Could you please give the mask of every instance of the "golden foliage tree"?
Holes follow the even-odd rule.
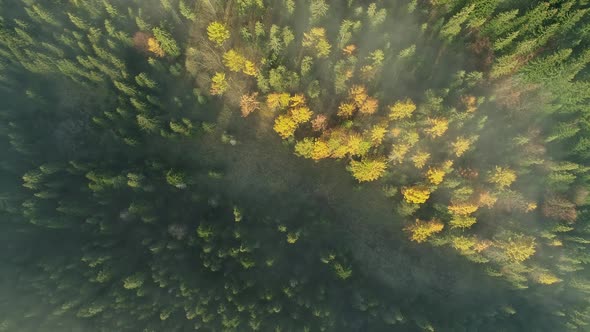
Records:
[[[453,215],[451,220],[450,223],[452,229],[457,229],[455,228],[463,229],[467,229],[474,225],[476,222],[476,218],[471,216],[463,215]]]
[[[516,262],[522,262],[530,258],[536,251],[536,245],[534,237],[526,236],[521,234],[511,235],[508,239],[496,241],[495,245],[502,250],[504,254],[509,261]]]
[[[329,145],[325,142],[321,140],[316,140],[314,143],[313,149],[311,154],[311,158],[315,160],[318,160],[330,157],[331,154]]]
[[[417,186],[405,187],[402,189],[402,193],[406,202],[416,204],[421,204],[426,202],[429,198],[431,193],[430,189],[426,186],[420,185],[415,185]]]
[[[255,63],[249,60],[245,60],[243,70],[242,70],[244,74],[251,76],[256,76],[258,73]]]
[[[367,92],[365,87],[360,85],[355,85],[349,89],[349,97],[355,103],[356,107],[360,107],[364,104],[368,97]]]
[[[283,114],[278,116],[275,121],[273,128],[284,140],[294,135],[294,133],[297,128],[298,123],[294,119],[288,115]]]
[[[378,108],[379,104],[378,100],[375,98],[367,96],[367,91],[365,87],[361,85],[355,85],[349,89],[348,100],[340,104],[339,109],[337,115],[344,118],[347,118],[352,116],[356,110],[363,114],[372,114],[376,112]]]
[[[468,202],[459,202],[457,203],[453,203],[449,206],[448,207],[449,212],[453,214],[458,215],[465,216],[475,212],[478,208],[478,205],[474,203]]]
[[[226,91],[229,86],[226,80],[225,73],[220,73],[218,72],[213,76],[211,80],[211,84],[210,93],[213,95],[221,95]]]
[[[411,240],[420,243],[424,242],[431,236],[442,231],[444,227],[444,224],[438,220],[434,219],[429,221],[423,221],[416,219],[415,223],[412,224],[405,227],[405,230],[409,232]]]
[[[427,123],[430,127],[425,129],[424,131],[426,135],[432,137],[430,138],[434,138],[442,136],[447,130],[449,125],[448,120],[447,120],[443,118],[437,118],[433,119],[428,119]]]
[[[289,99],[289,106],[293,108],[296,107],[305,106],[306,100],[305,101],[305,96],[302,94],[298,94],[291,96]]]
[[[304,123],[309,121],[310,120],[313,113],[308,107],[303,106],[301,107],[297,107],[290,110],[291,118],[298,124]]]
[[[346,118],[352,117],[353,114],[356,109],[355,105],[351,103],[346,102],[340,104],[339,109],[337,113],[337,115],[341,117]]]
[[[360,182],[373,181],[383,176],[387,167],[386,161],[382,159],[364,159],[360,161],[352,160],[350,164],[349,169],[354,177]]]
[[[425,166],[430,157],[430,153],[426,152],[417,152],[411,159],[414,164],[416,168],[421,169]]]
[[[392,150],[389,155],[389,160],[395,164],[399,164],[403,162],[406,156],[410,149],[410,146],[406,144],[395,144],[392,149]]]
[[[461,99],[463,103],[465,106],[466,110],[468,113],[472,113],[476,111],[477,109],[477,99],[476,97],[471,95],[466,95],[468,96],[463,96]]]
[[[239,72],[243,70],[244,68],[245,63],[246,59],[240,54],[236,51],[232,49],[228,51],[223,55],[223,62],[226,67],[230,70],[234,72]]]
[[[308,32],[304,33],[302,44],[303,47],[312,49],[315,53],[317,58],[325,58],[330,54],[331,46],[327,40],[326,35],[326,30],[323,28],[317,28],[313,28]]]
[[[407,118],[411,116],[417,107],[411,99],[407,99],[404,101],[399,101],[389,107],[390,112],[388,117],[392,120],[397,120]]]
[[[208,25],[207,30],[208,39],[213,42],[219,46],[221,46],[226,40],[230,38],[230,32],[223,23],[215,21]]]
[[[496,166],[493,172],[490,172],[488,179],[488,183],[489,182],[496,185],[500,189],[510,186],[517,178],[516,173],[512,170],[508,168],[504,168]]]
[[[387,132],[385,125],[375,125],[370,131],[370,138],[373,146],[380,146],[383,141]]]
[[[358,134],[354,133],[347,136],[346,143],[347,153],[353,156],[362,156],[369,152],[370,146],[371,148],[371,143],[367,141],[363,140],[363,138]]]
[[[458,137],[455,141],[451,143],[453,153],[458,157],[462,156],[470,147],[471,143],[471,140],[467,138],[462,137]]]
[[[330,148],[331,153],[331,157],[338,159],[345,157],[349,153],[349,149],[347,145],[347,141],[346,134],[338,129],[331,132],[327,137],[328,137],[327,141]]]
[[[162,49],[160,44],[154,37],[150,37],[147,41],[147,47],[148,51],[154,54],[159,57],[163,57],[165,54],[164,50]]]
[[[290,102],[290,95],[287,93],[272,93],[267,95],[267,98],[266,103],[268,108],[272,110],[281,109],[288,107]]]
[[[440,184],[443,180],[445,175],[445,171],[443,169],[437,168],[429,168],[426,174],[426,176],[431,184],[436,185]]]
[[[554,284],[562,281],[562,280],[553,274],[547,271],[540,271],[533,273],[532,277],[533,281],[534,281],[541,284],[548,285]]]

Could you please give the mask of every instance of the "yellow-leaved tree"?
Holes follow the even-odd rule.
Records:
[[[258,72],[256,67],[255,63],[249,60],[245,60],[244,64],[243,73],[250,76],[256,76]]]
[[[388,157],[391,162],[395,164],[399,164],[403,162],[406,155],[409,151],[410,150],[410,146],[406,144],[395,144],[392,149]]]
[[[417,152],[411,159],[414,164],[416,168],[422,169],[426,164],[430,157],[430,153],[426,152]]]
[[[339,109],[337,113],[337,115],[344,118],[348,118],[351,117],[356,109],[355,105],[352,103],[345,102],[340,104]]]
[[[353,134],[348,135],[346,145],[347,153],[353,156],[363,156],[369,152],[371,146],[371,142],[363,140],[363,137],[355,133],[351,133]]]
[[[434,219],[429,221],[424,221],[416,219],[415,223],[411,224],[404,228],[404,229],[410,233],[410,240],[420,243],[425,241],[433,235],[442,231],[444,227],[444,224],[438,220]]]
[[[229,86],[227,82],[225,77],[225,73],[220,73],[218,72],[213,76],[211,80],[211,84],[210,93],[213,95],[221,95],[226,91]]]
[[[467,229],[469,228],[477,222],[476,218],[471,216],[465,215],[453,215],[451,220],[450,223],[452,229]]]
[[[298,124],[304,123],[309,121],[310,120],[313,113],[310,109],[304,106],[303,107],[299,107],[291,109],[290,114],[291,114],[291,118]]]
[[[349,169],[353,176],[360,182],[373,181],[383,176],[387,167],[386,161],[383,159],[363,159],[359,161],[352,160],[350,164]]]
[[[425,129],[424,132],[429,136],[432,138],[440,137],[441,136],[447,131],[449,123],[447,119],[441,118],[438,118],[434,119],[428,119],[427,123],[430,127]]]
[[[208,39],[213,42],[219,46],[221,46],[226,40],[230,38],[230,32],[223,23],[215,21],[208,25],[207,30]]]
[[[159,57],[163,57],[165,54],[160,44],[154,37],[150,37],[147,41],[147,45],[148,51],[152,52],[154,54]]]
[[[353,100],[356,107],[360,107],[364,104],[368,97],[367,92],[365,87],[360,85],[354,85],[356,86],[352,86],[349,90],[349,98]]]
[[[386,126],[384,125],[376,125],[371,129],[370,134],[371,142],[373,146],[379,146],[382,142],[385,137],[385,135],[387,132]]]
[[[522,262],[530,258],[536,251],[536,247],[535,238],[530,236],[526,236],[521,234],[512,234],[508,238],[497,241],[493,244],[497,247],[504,251],[503,252],[507,260],[514,262]]]
[[[305,96],[302,94],[295,94],[289,98],[289,104],[291,108],[303,106],[306,104]]]
[[[462,156],[470,147],[471,143],[471,140],[467,138],[462,137],[458,137],[457,140],[451,143],[453,153],[458,157]]]
[[[510,186],[516,179],[516,174],[512,169],[506,168],[496,166],[494,171],[490,172],[489,176],[488,181],[489,182],[496,185],[500,189]]]
[[[415,185],[417,186],[405,187],[402,189],[402,193],[406,202],[416,204],[420,204],[424,203],[429,199],[431,191],[427,186],[419,185]]]
[[[438,185],[439,184],[443,181],[445,175],[445,171],[443,169],[437,168],[429,168],[426,174],[427,177],[430,183],[434,185]]]
[[[326,158],[330,157],[331,153],[329,145],[325,142],[320,140],[318,140],[314,142],[314,144],[313,149],[311,154],[311,158],[315,160],[317,160]]]
[[[290,100],[290,95],[287,93],[272,93],[267,95],[267,98],[266,103],[268,108],[272,110],[281,109],[283,109],[289,106]]]
[[[411,99],[407,99],[404,101],[399,101],[389,107],[390,112],[388,117],[393,120],[397,120],[407,118],[411,116],[416,109],[416,105],[414,103]]]
[[[235,72],[239,72],[243,70],[244,68],[245,63],[246,59],[240,54],[236,51],[232,49],[228,51],[223,55],[223,62],[226,67],[230,70]]]
[[[317,28],[313,28],[308,32],[304,33],[302,44],[303,47],[312,49],[314,51],[317,58],[322,58],[326,57],[330,54],[331,46],[326,38],[326,30],[323,28],[319,28],[315,27]]]
[[[562,281],[562,280],[553,274],[547,271],[537,271],[532,274],[532,279],[536,282],[541,284],[548,285],[554,284]]]
[[[464,216],[473,213],[477,210],[479,206],[477,204],[469,202],[456,202],[458,203],[453,203],[448,206],[449,213],[450,212],[455,215],[460,215]]]
[[[293,118],[288,115],[283,114],[278,116],[275,120],[275,125],[274,123],[273,129],[282,137],[280,138],[286,139],[294,135],[294,133],[297,128],[298,124]]]

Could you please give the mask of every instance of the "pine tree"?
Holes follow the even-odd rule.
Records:
[[[157,40],[161,47],[164,53],[165,54],[172,57],[176,57],[180,55],[180,50],[176,42],[170,33],[158,27],[153,27],[152,31],[156,40]]]

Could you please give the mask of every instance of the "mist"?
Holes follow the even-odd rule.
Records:
[[[0,1],[0,226],[1,232],[0,331],[584,331],[590,321],[588,258],[588,176],[590,152],[586,112],[590,94],[588,82],[588,9],[574,0],[553,3],[452,1],[199,0]]]

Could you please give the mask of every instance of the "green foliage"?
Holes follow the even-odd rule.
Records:
[[[440,32],[441,36],[445,39],[450,41],[461,32],[462,26],[468,19],[470,15],[476,7],[475,3],[465,7],[459,12],[449,19],[442,28]]]
[[[184,189],[188,186],[187,185],[186,175],[182,172],[181,171],[169,170],[166,174],[166,182],[170,185],[180,189]]]
[[[180,0],[179,3],[179,9],[182,16],[191,21],[196,21],[197,17],[197,13],[192,9],[190,5],[185,2],[185,0]]]
[[[270,86],[274,91],[281,92],[286,91],[293,90],[297,88],[299,84],[299,76],[294,72],[289,71],[285,66],[281,66],[270,70],[269,75],[269,81]]]
[[[338,278],[342,280],[345,280],[351,277],[352,275],[352,269],[344,267],[344,266],[337,262],[334,262],[333,265],[334,270]]]
[[[326,38],[326,30],[323,28],[319,28],[315,27],[317,28],[313,28],[308,32],[304,33],[302,44],[303,47],[308,48],[314,51],[314,55],[318,58],[325,58],[330,54],[331,50],[331,46]]]
[[[532,3],[473,0],[359,2],[238,0],[233,2],[183,0],[135,1],[0,1],[0,147],[0,206],[3,272],[0,330],[210,331],[474,330],[585,330],[589,324],[588,229],[589,112],[590,12],[584,2],[569,1]],[[460,296],[452,296],[453,306],[440,307],[448,299],[449,280],[465,286],[464,298],[478,298],[478,306]],[[508,283],[485,280],[479,270]],[[442,278],[429,276],[428,271],[443,271]],[[551,297],[550,307],[537,301]],[[478,264],[457,263],[462,258]]]
[[[317,23],[316,22],[327,14],[329,9],[329,5],[324,1],[326,0],[312,0],[310,4],[310,11],[311,15],[310,20],[311,24]]]
[[[140,273],[135,274],[128,277],[123,280],[123,287],[126,289],[135,289],[139,288],[144,284],[145,280],[145,279],[144,275]]]
[[[180,55],[180,50],[177,44],[172,35],[168,32],[158,27],[153,27],[152,31],[156,39],[160,44],[164,52],[168,55],[172,57],[176,57]]]

